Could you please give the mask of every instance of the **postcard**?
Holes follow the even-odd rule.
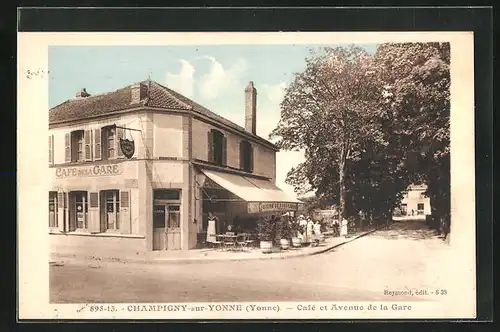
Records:
[[[203,319],[452,319],[476,318],[474,130],[474,53],[472,32],[442,32],[96,33],[18,32],[18,319]]]

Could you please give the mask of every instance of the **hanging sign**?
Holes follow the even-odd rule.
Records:
[[[125,156],[126,157],[129,159],[134,155],[135,149],[135,142],[127,139],[124,139],[120,138],[120,146],[121,150]]]

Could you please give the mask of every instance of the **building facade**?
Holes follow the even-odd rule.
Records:
[[[426,185],[415,185],[410,185],[405,193],[400,205],[401,215],[406,216],[417,216],[430,215],[431,211],[430,198],[425,195],[425,191],[428,189]]]
[[[153,81],[145,81],[105,94],[92,96],[83,89],[76,97],[52,108],[49,112],[49,166],[52,179],[49,194],[49,229],[53,251],[57,251],[59,246],[94,246],[106,249],[134,252],[158,250],[186,250],[196,248],[206,229],[206,220],[209,212],[219,216],[218,232],[237,219],[242,220],[249,216],[295,210],[299,201],[289,197],[275,185],[277,146],[256,135],[256,90],[251,81],[245,90],[245,129],[219,116],[191,100]]]

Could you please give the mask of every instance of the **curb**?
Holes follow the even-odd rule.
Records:
[[[378,228],[368,231],[336,244],[327,247],[317,251],[293,254],[288,256],[269,256],[247,257],[199,258],[200,257],[192,258],[172,258],[162,259],[122,258],[101,257],[89,256],[79,256],[72,254],[62,254],[53,253],[54,257],[69,258],[79,260],[89,260],[103,262],[126,263],[160,264],[190,264],[211,263],[225,261],[239,261],[262,260],[279,260],[290,259],[308,256],[312,256],[325,253],[357,239],[373,233],[387,226],[385,225]]]

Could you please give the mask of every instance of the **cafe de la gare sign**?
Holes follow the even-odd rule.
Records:
[[[279,212],[296,211],[298,207],[298,203],[280,202],[248,202],[248,213],[252,213],[273,212]]]
[[[96,165],[85,167],[61,167],[56,169],[56,178],[81,177],[87,177],[110,176],[119,175],[123,173],[123,166],[119,164],[114,164],[112,165]]]

